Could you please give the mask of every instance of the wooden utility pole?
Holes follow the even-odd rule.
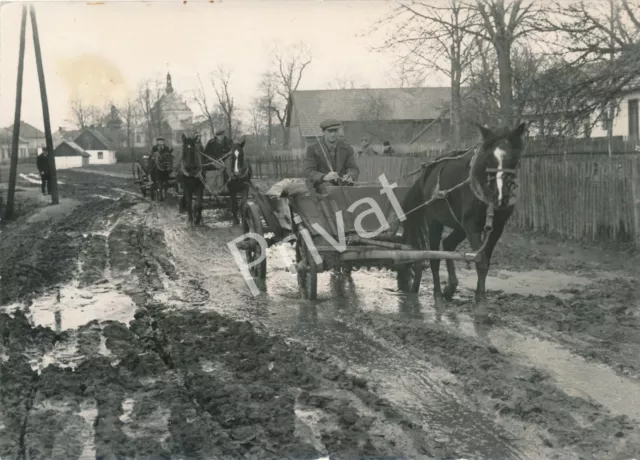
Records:
[[[16,181],[17,179],[17,168],[19,144],[19,139],[21,115],[22,89],[24,60],[26,20],[27,8],[23,4],[22,13],[20,39],[19,56],[17,82],[16,91],[16,101],[13,130],[12,147],[12,151],[10,167],[9,185],[7,197],[7,203],[5,217],[7,220],[12,217],[14,209]]]
[[[57,184],[57,175],[50,122],[48,103],[41,51],[38,32],[35,9],[33,5],[30,5],[30,13],[32,28],[34,45],[39,81],[43,115],[45,133],[46,145],[48,153],[47,157],[49,162],[50,172],[51,194],[52,204],[59,204]]]

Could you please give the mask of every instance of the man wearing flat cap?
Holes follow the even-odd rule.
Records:
[[[158,161],[162,162],[164,168],[164,163],[168,163],[171,162],[171,166],[165,166],[168,168],[172,167],[173,159],[172,152],[173,154],[173,149],[165,144],[165,140],[164,137],[157,137],[156,143],[152,148],[151,154],[148,159],[148,167],[150,171]]]
[[[218,160],[220,159],[232,149],[230,140],[226,137],[224,129],[219,129],[215,131],[215,137],[209,140],[205,148],[205,154],[208,156]],[[204,170],[217,170],[218,168],[213,165],[207,165]],[[211,162],[205,158],[205,159],[206,164]]]
[[[304,175],[311,180],[314,185],[318,185],[324,182],[336,183],[341,178],[347,182],[355,182],[359,174],[359,169],[356,163],[353,148],[343,140],[338,139],[338,135],[341,124],[338,120],[332,119],[328,119],[323,121],[320,125],[323,135],[317,143],[308,146],[306,152],[304,160]]]

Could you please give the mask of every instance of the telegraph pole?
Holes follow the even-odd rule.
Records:
[[[30,13],[33,35],[34,45],[39,81],[42,105],[46,144],[50,169],[51,193],[52,204],[59,204],[58,190],[57,185],[57,175],[50,122],[48,102],[46,88],[41,51],[38,32],[35,9],[33,5],[30,5]],[[26,14],[26,8],[22,15]]]
[[[26,5],[23,5],[22,10],[19,55],[18,70],[16,92],[16,102],[14,118],[12,145],[12,153],[10,167],[9,185],[7,199],[7,203],[5,217],[7,220],[11,218],[14,210],[15,192],[17,176],[17,169],[19,142],[20,125],[21,115],[22,89],[24,60],[26,20],[27,10]]]

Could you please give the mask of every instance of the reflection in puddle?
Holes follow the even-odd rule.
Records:
[[[576,286],[586,286],[594,281],[586,277],[548,270],[535,270],[519,272],[500,270],[495,273],[490,273],[486,282],[491,291],[501,291],[512,294],[541,296],[548,295],[554,295],[560,298],[571,298],[572,294],[565,291],[569,288]],[[471,271],[461,269],[459,275],[460,287],[475,291],[477,279],[475,270]],[[607,273],[601,273],[600,278],[615,278],[615,274]]]
[[[103,321],[112,320],[127,324],[134,319],[135,305],[130,297],[117,291],[115,287],[106,284],[92,289],[80,289],[71,285],[62,287],[58,292],[38,298],[28,308],[27,315],[36,326],[48,327],[57,331],[76,329],[94,320]],[[13,311],[24,306],[15,304],[7,307],[7,311]]]

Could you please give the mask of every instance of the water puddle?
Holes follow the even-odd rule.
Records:
[[[126,324],[133,320],[136,308],[134,303],[130,297],[118,291],[114,285],[105,284],[94,288],[81,289],[72,285],[64,286],[57,292],[35,299],[31,305],[27,307],[21,304],[15,304],[7,307],[7,311],[11,312],[17,309],[23,309],[34,325],[48,327],[57,331],[76,329],[92,321],[116,321]]]
[[[552,295],[569,300],[573,295],[567,290],[573,287],[583,287],[592,283],[593,279],[586,277],[549,270],[536,270],[519,272],[500,270],[496,273],[490,273],[487,279],[486,284],[491,291],[501,291],[512,294],[540,296]],[[460,287],[475,291],[477,279],[475,270],[461,270],[459,272]],[[599,278],[615,278],[615,275],[607,273],[598,273]],[[441,276],[446,276],[444,271]]]
[[[550,374],[560,388],[569,395],[595,401],[615,414],[628,416],[640,421],[640,382],[618,375],[607,366],[588,362],[580,356],[574,354],[555,343],[532,336],[527,336],[502,328],[481,329],[474,325],[473,319],[466,315],[458,314],[456,324],[448,323],[466,335],[478,337],[492,345],[506,355],[515,355],[527,365],[544,370]]]

